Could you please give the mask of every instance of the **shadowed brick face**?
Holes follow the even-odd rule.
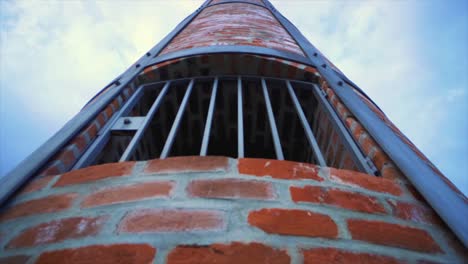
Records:
[[[355,263],[378,264],[402,264],[406,262],[403,262],[391,257],[379,256],[380,255],[361,253],[351,252],[343,250],[332,248],[317,248],[315,249],[303,250],[304,264],[323,263],[332,264]]]
[[[88,264],[95,263],[112,264],[116,263],[123,264],[134,264],[139,263],[144,264],[148,264],[152,263],[156,253],[156,249],[146,244],[119,244],[115,245],[97,245],[78,248],[74,248],[47,252],[41,254],[36,264],[63,263],[66,259],[65,263],[74,264]]]
[[[277,264],[290,263],[290,258],[285,250],[277,249],[272,248],[259,243],[252,243],[246,244],[235,242],[231,244],[216,244],[205,246],[192,246],[188,245],[184,246],[179,246],[170,252],[167,258],[167,264],[196,263],[239,263],[246,264],[250,263],[255,264],[259,263],[270,264]]]
[[[434,211],[413,195],[409,183],[402,184],[399,179],[376,177],[352,171],[324,168],[311,164],[287,161],[248,158],[234,159],[223,157],[179,157],[127,163],[116,163],[90,167],[50,178],[34,183],[28,192],[22,192],[14,203],[0,212],[0,263],[23,263],[30,258],[42,263],[121,263],[302,263],[370,263],[467,263],[466,249],[455,239],[442,234],[450,234],[448,230],[437,222]],[[62,180],[60,185],[51,183]]]
[[[304,55],[302,51],[296,43],[271,13],[265,8],[254,5],[243,3],[228,3],[209,7],[204,10],[180,33],[170,43],[161,53],[162,54],[191,48],[222,45],[237,45],[252,46],[270,48],[293,53]]]

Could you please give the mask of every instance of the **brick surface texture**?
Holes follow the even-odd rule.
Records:
[[[34,178],[25,184],[0,210],[0,263],[273,263],[468,263],[467,250],[428,205],[389,157],[312,66],[254,54],[235,55],[221,54],[211,56],[205,55],[187,58],[179,58],[148,66],[135,82],[156,81],[165,78],[180,78],[181,72],[196,75],[210,69],[205,75],[223,72],[241,74],[248,69],[249,74],[316,81],[364,155],[373,161],[381,178],[357,172],[357,167],[322,109],[318,108],[313,122],[323,124],[313,128],[330,168],[298,162],[251,158],[232,159],[225,157],[175,157],[136,162],[111,163],[69,171],[95,139],[102,128],[136,89],[128,86],[106,106],[49,160]],[[161,54],[201,47],[235,45],[264,48],[304,56],[303,51],[260,0],[244,0],[239,3],[224,3],[228,0],[214,0],[162,50]],[[360,93],[356,93],[368,107],[455,191],[460,193],[442,174],[396,127],[382,112]],[[112,83],[90,103],[117,86]],[[344,83],[343,88],[355,89]]]
[[[216,5],[205,9],[180,33],[171,42],[160,54],[164,54],[185,49],[218,45],[239,45],[270,48],[293,53],[304,55],[302,51],[297,44],[271,13],[265,8],[254,5],[243,3],[232,3],[230,4]]]
[[[256,263],[275,264],[290,263],[290,258],[285,250],[277,249],[258,243],[253,243],[245,244],[237,242],[230,244],[218,244],[203,246],[191,246],[189,245],[179,246],[170,252],[167,259],[167,264],[196,263],[246,263]]]
[[[86,264],[98,263],[109,264],[119,263],[124,264],[137,264],[135,263],[147,264],[152,263],[156,253],[156,249],[146,244],[119,244],[115,245],[96,245],[78,248],[72,248],[42,253],[36,263],[39,264],[53,263]]]
[[[196,156],[100,165],[35,180],[0,212],[0,262],[23,263],[27,260],[39,263],[142,263],[454,263],[467,263],[466,250],[440,221],[434,211],[422,200],[415,195],[412,186],[398,178],[376,177],[353,171],[319,167],[314,164],[253,158],[231,159],[224,157],[200,157]]]

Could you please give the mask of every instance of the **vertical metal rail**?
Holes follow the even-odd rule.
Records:
[[[166,83],[156,99],[149,110],[143,122],[133,137],[129,144],[120,158],[119,161],[120,162],[129,160],[130,157],[133,153],[138,143],[140,142],[141,138],[144,134],[154,115],[161,104],[166,93],[170,86],[170,81],[166,82]]]
[[[98,132],[98,136],[82,156],[71,169],[74,170],[82,168],[88,166],[93,163],[102,150],[105,146],[110,138],[111,134],[111,129],[117,120],[121,117],[127,115],[138,102],[144,93],[145,85],[138,88],[120,110],[112,116],[111,120],[109,120],[103,128]]]
[[[209,107],[205,126],[204,131],[201,148],[200,152],[200,156],[206,156],[208,144],[209,142],[209,137],[211,129],[212,122],[215,105],[216,95],[217,95],[218,83],[218,78],[216,77],[213,83],[212,91],[210,99]]]
[[[242,81],[240,76],[238,76],[237,81],[237,94],[238,112],[237,117],[238,115],[238,158],[243,158],[244,156],[244,138],[243,123],[243,119],[242,98]]]
[[[281,141],[280,141],[278,132],[270,100],[268,92],[266,83],[264,78],[261,78],[262,89],[263,91],[265,102],[267,112],[271,131],[273,139],[276,155],[278,160],[284,160],[284,157],[281,146]]]
[[[330,105],[329,103],[322,93],[319,87],[315,84],[311,84],[313,88],[313,92],[316,97],[320,103],[324,106],[324,110],[328,112],[332,118],[331,122],[335,127],[339,133],[341,139],[342,139],[343,143],[350,152],[353,153],[352,157],[359,169],[366,172],[366,173],[371,175],[375,175],[376,171],[369,166],[366,159],[358,147],[355,142],[351,137],[344,125]]]
[[[166,158],[168,156],[175,138],[178,129],[186,106],[192,90],[195,80],[193,79],[192,78],[188,86],[183,99],[180,106],[168,136],[161,154],[160,157],[162,159]]]
[[[327,166],[316,140],[312,131],[308,123],[304,113],[298,100],[291,85],[290,81],[286,81],[286,84],[290,95],[295,107],[303,127],[308,140],[313,150],[314,154],[315,157],[320,166]]]

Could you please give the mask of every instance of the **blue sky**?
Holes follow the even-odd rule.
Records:
[[[273,4],[301,30],[303,34],[352,80],[356,83],[375,101],[392,120],[464,193],[468,193],[468,1],[307,1],[272,1]],[[4,175],[51,136],[83,106],[98,91],[166,35],[175,25],[199,6],[203,1],[101,1],[97,2],[63,1],[4,1],[0,2],[0,176]]]

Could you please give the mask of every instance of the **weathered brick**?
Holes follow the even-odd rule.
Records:
[[[332,181],[342,184],[350,186],[361,187],[370,190],[378,192],[388,193],[394,195],[401,195],[402,191],[400,186],[396,182],[392,180],[373,176],[361,173],[354,171],[334,169],[335,168],[330,168],[330,177]]]
[[[188,157],[173,157],[165,159],[157,159],[149,161],[143,173],[170,173],[193,172],[202,172],[219,171],[223,171],[227,170],[228,164],[228,158],[224,157],[204,156],[192,156]]]
[[[369,134],[365,133],[361,133],[359,138],[358,139],[363,151],[365,155],[369,155],[369,154],[373,148],[377,147],[377,143],[373,140]]]
[[[0,257],[0,263],[5,264],[26,264],[27,262],[30,258],[30,256],[22,255],[18,255],[16,256],[4,257]]]
[[[166,181],[167,182],[148,182],[125,186],[121,186],[109,188],[105,188],[97,191],[85,197],[81,205],[83,207],[93,207],[103,205],[119,203],[139,200],[148,198],[159,197],[168,197],[173,187],[174,183]]]
[[[75,163],[76,159],[72,149],[71,148],[67,148],[60,153],[56,159],[61,161],[67,168],[71,166]]]
[[[173,209],[141,209],[143,210],[134,211],[129,213],[124,217],[119,226],[119,232],[135,232],[139,233],[144,232],[179,232],[188,231],[211,230],[219,230],[224,228],[224,215],[221,211],[207,210],[195,210]]]
[[[84,133],[88,133],[89,138],[92,139],[97,135],[98,129],[98,128],[94,122],[92,124],[87,127],[84,131],[86,132]]]
[[[187,191],[191,197],[219,198],[237,198],[260,199],[271,199],[275,197],[271,183],[266,182],[242,180],[238,179],[217,179],[211,180],[199,180],[190,182]]]
[[[287,250],[276,249],[256,242],[247,244],[236,242],[229,244],[216,244],[204,246],[195,245],[197,246],[186,245],[178,246],[170,252],[167,258],[167,264],[198,263],[231,263],[235,264],[240,263],[246,264],[250,263],[255,264],[260,263],[271,264],[290,263],[290,258],[286,251]]]
[[[376,150],[373,155],[372,160],[375,165],[378,168],[376,169],[382,170],[382,169],[390,160],[388,156],[382,151],[380,150]]]
[[[44,170],[40,173],[39,172],[39,177],[50,176],[56,175],[62,173],[57,165],[53,165]]]
[[[67,264],[89,264],[93,263],[112,264],[116,263],[123,264],[134,264],[138,263],[145,264],[153,263],[154,258],[156,254],[156,249],[147,244],[115,244],[111,245],[95,245],[77,248],[73,248],[46,252],[41,254],[36,263],[37,264],[63,263],[65,259]]]
[[[28,247],[43,244],[54,243],[69,239],[80,238],[97,234],[105,222],[107,218],[103,216],[99,217],[78,217],[62,219],[40,224],[22,231],[20,234],[10,241],[7,247],[12,248]]]
[[[306,186],[302,187],[290,187],[290,191],[293,202],[307,202],[328,204],[352,210],[369,213],[385,213],[385,210],[382,204],[380,204],[376,198],[361,194],[337,189],[328,189],[316,186]]]
[[[257,227],[268,233],[272,233],[284,235],[291,235],[315,237],[337,238],[338,230],[336,225],[332,219],[329,216],[308,211],[302,210],[274,209],[262,209],[257,211],[253,211],[249,213],[248,220],[249,224]]]
[[[441,249],[433,239],[425,230],[379,221],[373,221],[354,219],[349,219],[347,222],[348,227],[353,239],[365,241],[377,244],[403,248],[419,251],[435,253],[443,251]]]
[[[47,213],[56,212],[64,210],[70,207],[72,203],[73,199],[77,197],[77,194],[73,193],[66,194],[49,196],[42,198],[27,201],[13,206],[0,214],[0,222],[20,217],[28,216],[36,214],[40,214]]]
[[[324,181],[318,174],[319,168],[315,165],[304,163],[288,161],[276,160],[261,159],[249,158],[243,158],[239,160],[238,167],[239,173],[244,174],[259,176],[261,177],[266,176],[270,176],[274,178],[283,179],[312,179],[318,181]]]
[[[122,176],[131,174],[133,168],[136,162],[121,162],[119,163],[112,163],[94,166],[89,167],[69,172],[62,175],[59,179],[54,185],[54,187],[60,187],[69,185],[86,183],[108,178]]]
[[[320,263],[335,264],[348,264],[360,263],[373,264],[390,264],[407,263],[391,257],[371,254],[358,252],[352,252],[334,248],[315,248],[313,249],[302,250],[303,255],[304,259],[304,264]]]
[[[76,137],[71,144],[74,144],[79,151],[79,152],[83,152],[87,146],[87,142],[88,143],[86,139],[85,133],[82,133]]]
[[[35,179],[32,181],[27,183],[21,190],[21,194],[24,194],[40,190],[44,188],[55,176],[56,175],[48,175],[50,176],[46,176]]]
[[[381,176],[384,178],[390,179],[394,179],[405,180],[405,178],[399,169],[394,166],[393,164],[389,163],[386,164],[386,165],[381,168]]]
[[[392,199],[387,199],[388,203],[391,205],[394,215],[399,218],[416,222],[423,223],[442,224],[441,220],[435,213],[432,209],[419,205],[406,202],[397,201]]]

